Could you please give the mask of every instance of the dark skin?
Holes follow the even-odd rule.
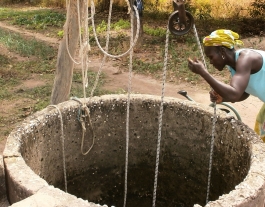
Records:
[[[215,79],[205,68],[203,63],[195,58],[194,60],[188,59],[188,66],[191,71],[199,75],[204,78],[214,91],[210,91],[210,98],[212,102],[218,102],[216,103],[225,102],[236,102],[243,101],[250,96],[244,91],[247,87],[250,78],[250,74],[256,73],[261,69],[263,62],[262,56],[258,53],[254,51],[249,49],[245,49],[241,51],[237,61],[236,62],[235,55],[235,50],[227,48],[223,46],[205,46],[204,49],[205,55],[209,58],[210,62],[217,70],[222,71],[226,65],[230,66],[235,69],[236,73],[232,78],[230,84],[226,84]]]

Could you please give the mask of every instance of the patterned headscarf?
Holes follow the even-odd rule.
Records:
[[[243,45],[243,43],[241,40],[237,40],[239,39],[239,35],[231,30],[220,29],[213,32],[208,36],[206,36],[203,40],[203,45],[206,46],[224,46],[230,49],[233,49],[235,45]]]

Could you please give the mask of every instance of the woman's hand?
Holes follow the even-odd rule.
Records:
[[[208,93],[210,94],[210,98],[211,102],[214,102],[218,104],[222,102],[223,102],[223,98],[217,93],[213,90],[212,90]]]
[[[208,74],[208,72],[205,68],[203,63],[200,61],[198,61],[195,57],[193,61],[191,58],[188,58],[188,66],[190,70],[194,73],[201,75],[205,72],[207,72]]]

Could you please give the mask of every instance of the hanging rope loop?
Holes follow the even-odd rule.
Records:
[[[79,109],[78,110],[78,117],[77,117],[79,122],[80,122],[82,129],[82,134],[81,149],[81,153],[84,155],[88,154],[94,145],[95,137],[94,130],[92,124],[90,115],[90,111],[87,105],[77,98],[76,97],[72,97],[71,100],[77,101],[80,105]],[[85,153],[83,149],[84,147],[84,139],[87,128],[85,127],[88,126],[90,130],[92,138],[92,143],[88,150]]]
[[[135,11],[137,22],[137,28],[136,35],[134,39],[133,43],[127,51],[119,55],[114,55],[110,54],[102,48],[100,44],[96,33],[96,29],[94,20],[95,10],[95,5],[93,0],[91,0],[91,14],[92,26],[95,39],[99,49],[101,50],[101,52],[109,57],[114,58],[118,58],[122,57],[126,55],[133,49],[137,42],[139,35],[140,26],[140,22],[139,13],[136,6],[133,6],[134,11]]]

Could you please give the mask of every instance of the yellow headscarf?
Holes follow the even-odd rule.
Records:
[[[208,36],[206,36],[203,40],[204,47],[205,46],[224,46],[231,49],[234,48],[235,45],[243,45],[243,43],[241,40],[237,40],[239,39],[239,35],[231,30],[220,29],[213,32]]]

